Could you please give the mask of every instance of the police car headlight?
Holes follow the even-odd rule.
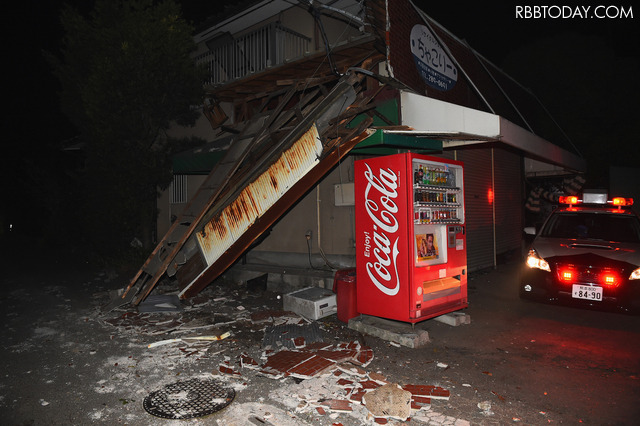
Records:
[[[535,268],[550,272],[550,268],[548,263],[544,259],[540,257],[534,249],[530,249],[526,261],[527,265],[531,268]]]
[[[634,270],[629,277],[629,280],[635,280],[640,279],[640,268],[638,268]]]

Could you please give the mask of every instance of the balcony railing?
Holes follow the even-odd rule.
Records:
[[[229,36],[219,38],[208,42],[209,52],[202,54],[195,58],[197,64],[204,64],[208,72],[209,78],[205,83],[216,85],[244,77],[250,74],[262,71],[270,67],[277,66],[288,60],[300,57],[308,51],[311,39],[283,26],[279,23],[273,23],[237,38]]]

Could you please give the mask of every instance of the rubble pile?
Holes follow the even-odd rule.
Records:
[[[225,422],[239,421],[227,416],[245,416],[250,421],[270,422],[278,411],[280,420],[289,419],[285,424],[334,423],[345,415],[354,422],[384,424],[390,421],[404,421],[414,418],[430,424],[466,424],[431,410],[431,400],[436,399],[449,400],[449,390],[433,385],[391,383],[383,374],[366,369],[374,358],[373,349],[356,340],[342,342],[334,341],[328,343],[324,323],[309,320],[295,313],[281,310],[272,303],[247,309],[239,303],[258,302],[258,297],[251,301],[251,294],[233,294],[225,296],[204,293],[178,307],[158,297],[154,309],[141,312],[133,308],[113,313],[102,321],[104,325],[112,327],[131,337],[135,336],[147,346],[149,356],[168,363],[166,369],[175,371],[176,365],[188,358],[192,368],[200,366],[217,380],[233,382],[238,392],[249,391],[259,378],[270,378],[273,384],[268,392],[252,403],[250,410],[238,411],[232,406],[245,404],[235,402],[216,415]],[[281,413],[273,405],[282,405],[286,407]]]

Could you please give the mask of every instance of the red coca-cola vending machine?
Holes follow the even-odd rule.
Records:
[[[415,323],[467,307],[467,265],[465,223],[463,166],[461,162],[411,153],[404,153],[355,161],[355,174],[357,309],[359,313],[406,322]]]

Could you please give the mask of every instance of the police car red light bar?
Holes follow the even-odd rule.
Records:
[[[629,206],[633,205],[633,200],[632,198],[614,197],[612,200],[612,204],[615,206]]]
[[[559,202],[563,204],[576,204],[580,201],[577,196],[560,196],[559,198]]]

